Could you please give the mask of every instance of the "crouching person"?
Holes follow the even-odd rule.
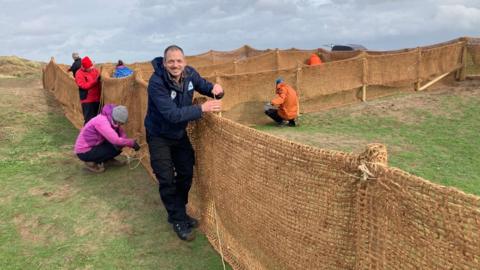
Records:
[[[298,100],[296,91],[290,86],[286,83],[280,77],[276,81],[276,95],[274,99],[272,99],[270,103],[265,106],[265,114],[271,118],[279,125],[283,125],[288,120],[288,126],[296,126],[295,119],[298,114]]]
[[[126,107],[121,105],[117,106],[112,104],[104,105],[101,113],[90,120],[86,124],[81,130],[79,135],[76,141],[74,150],[80,160],[84,161],[87,169],[97,173],[105,171],[104,162],[109,163],[112,165],[122,165],[124,163],[114,158],[121,153],[122,147],[127,146],[133,148],[137,151],[141,148],[134,139],[129,139],[121,126],[127,122],[128,118],[128,112]]]

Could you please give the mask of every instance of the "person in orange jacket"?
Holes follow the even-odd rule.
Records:
[[[280,77],[276,81],[276,97],[272,99],[270,103],[265,108],[265,114],[271,118],[279,125],[284,124],[284,121],[288,121],[288,126],[296,127],[295,119],[298,115],[298,100],[296,91],[290,86],[286,83]]]
[[[313,53],[313,55],[312,53],[309,59],[308,58],[307,64],[311,66],[317,65],[321,65],[322,64],[322,60],[321,59],[317,53]]]

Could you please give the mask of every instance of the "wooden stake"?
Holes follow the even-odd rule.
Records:
[[[365,83],[362,87],[362,101],[365,102],[366,102],[366,94],[367,86]]]
[[[424,90],[430,86],[437,82],[449,74],[451,72],[447,72],[447,73],[441,75],[424,85],[419,88],[418,87],[418,91],[420,91]]]
[[[464,81],[466,79],[467,55],[467,43],[465,42],[464,44],[462,58],[462,68],[460,69],[459,78],[460,81]]]
[[[421,48],[419,47],[417,47],[417,61],[416,65],[417,69],[417,81],[415,83],[415,91],[419,91],[420,89],[421,83],[420,72],[420,68],[422,56]]]
[[[362,89],[362,102],[366,102],[366,94],[367,88],[368,82],[367,84],[368,66],[367,58],[368,56],[366,52],[361,53],[363,54],[362,62],[363,68],[362,80],[363,84]]]

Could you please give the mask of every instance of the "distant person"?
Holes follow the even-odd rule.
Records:
[[[123,61],[119,59],[115,69],[113,76],[115,78],[117,78],[126,77],[132,74],[133,72],[131,69],[124,65]]]
[[[307,64],[311,66],[320,65],[322,64],[322,60],[321,59],[317,53],[313,53],[313,55],[312,53],[309,59],[308,58]]]
[[[183,50],[174,44],[164,49],[164,56],[153,59],[152,64],[154,71],[148,83],[148,105],[145,120],[146,135],[149,148],[151,165],[159,184],[159,193],[168,214],[168,222],[173,225],[173,229],[180,239],[188,241],[195,239],[192,229],[198,227],[198,221],[187,214],[186,207],[188,200],[188,195],[192,182],[193,170],[195,158],[193,149],[186,131],[187,124],[193,120],[200,119],[206,112],[221,111],[221,100],[210,100],[200,105],[192,104],[194,93],[196,91],[203,95],[219,99],[223,97],[224,92],[220,84],[213,84],[202,78],[195,69],[187,65]]]
[[[75,79],[76,72],[81,68],[81,59],[78,53],[77,52],[73,52],[75,53],[72,53],[72,57],[74,61],[71,66],[68,70],[68,72],[72,72]]]
[[[92,62],[88,56],[85,56],[81,61],[82,68],[77,71],[75,78],[76,83],[79,87],[80,102],[81,102],[84,119],[84,124],[86,124],[90,119],[94,117],[98,114],[100,101],[101,91],[100,74],[98,70],[94,66]]]
[[[100,114],[90,120],[81,130],[76,141],[74,150],[80,160],[84,161],[87,169],[93,172],[99,173],[105,171],[104,162],[113,165],[123,165],[124,163],[114,158],[120,154],[123,147],[128,146],[138,151],[140,147],[136,141],[128,138],[121,126],[128,121],[128,111],[126,107],[121,105],[117,106],[113,104],[109,104],[104,106]]]
[[[298,99],[296,91],[290,86],[286,83],[280,77],[276,81],[276,98],[272,99],[270,103],[266,105],[265,110],[265,114],[271,118],[279,125],[283,125],[288,120],[288,126],[296,127],[295,119],[298,114]]]

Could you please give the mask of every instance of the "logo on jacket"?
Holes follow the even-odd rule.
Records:
[[[188,87],[188,91],[192,91],[194,88],[192,83],[190,80]]]
[[[174,100],[177,94],[176,91],[172,91],[171,94],[171,99]]]

